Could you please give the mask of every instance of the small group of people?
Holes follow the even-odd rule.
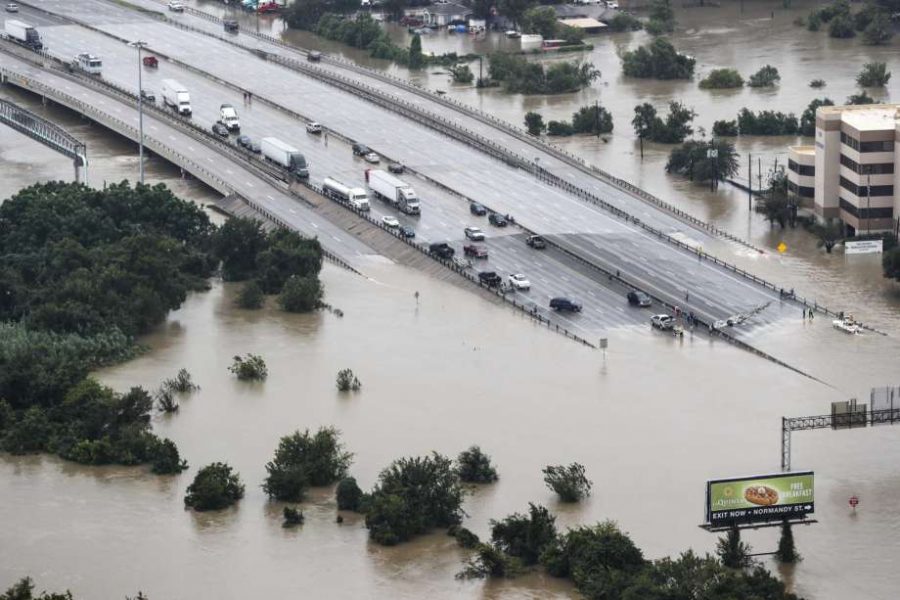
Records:
[[[244,91],[243,94],[243,101],[245,105],[252,103],[252,93],[248,91]]]
[[[804,320],[810,320],[810,321],[814,320],[814,311],[812,308],[808,308],[804,307],[803,310],[803,316]]]

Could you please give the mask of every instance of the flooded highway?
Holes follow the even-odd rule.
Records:
[[[441,531],[393,549],[370,544],[358,518],[336,524],[332,490],[317,488],[303,505],[307,523],[294,531],[281,528],[281,504],[268,501],[259,486],[279,437],[293,430],[334,424],[355,456],[351,471],[365,490],[392,459],[435,450],[452,456],[476,442],[495,458],[501,480],[466,497],[466,526],[485,538],[491,520],[526,509],[529,501],[546,504],[564,526],[614,519],[652,559],[688,549],[711,553],[716,538],[700,529],[706,479],[779,470],[781,417],[827,413],[830,402],[856,396],[865,401],[871,386],[897,385],[900,363],[897,287],[881,279],[877,256],[825,255],[803,231],[775,232],[746,209],[746,197],[724,187],[717,197],[662,175],[663,149],[653,149],[632,179],[664,198],[723,224],[770,248],[784,239],[791,250],[784,256],[743,254],[732,257],[760,275],[793,283],[808,296],[858,311],[891,335],[847,336],[832,329],[829,319],[783,321],[755,332],[754,341],[825,382],[816,382],[718,341],[687,336],[681,342],[636,325],[610,330],[607,352],[586,349],[470,292],[380,259],[369,259],[365,279],[326,265],[323,274],[327,300],[346,314],[287,315],[273,308],[251,313],[233,308],[236,287],[216,282],[210,292],[194,295],[157,331],[139,340],[149,350],[138,359],[97,374],[118,390],[141,384],[151,389],[184,366],[201,386],[176,415],[155,417],[154,431],[177,441],[192,470],[173,478],[152,476],[140,469],[82,467],[47,456],[0,456],[0,527],[0,588],[29,573],[43,589],[70,588],[79,599],[119,598],[141,589],[153,599],[284,597],[311,594],[323,598],[570,598],[578,595],[561,581],[536,574],[501,582],[461,582],[453,578],[466,555]],[[817,471],[819,524],[794,530],[803,562],[788,571],[763,561],[810,600],[893,598],[900,581],[893,564],[900,547],[900,479],[897,475],[900,429],[889,426],[866,430],[794,433],[793,467]],[[0,128],[0,199],[39,179],[72,179],[70,161],[5,128]],[[136,177],[134,146],[62,111],[44,112],[89,144],[92,185]],[[182,497],[197,467],[215,460],[229,461],[247,484],[247,495],[236,508],[209,515],[184,511]],[[539,472],[546,464],[581,461],[594,483],[594,495],[579,505],[561,505],[544,486]],[[596,146],[598,165],[626,177],[635,162],[617,156],[637,151],[625,124],[634,96],[614,111],[618,128],[608,145],[584,139],[572,143]],[[270,378],[260,386],[238,383],[225,371],[234,353],[263,354],[269,366]],[[206,203],[214,196],[161,161],[150,160],[147,179],[164,182],[182,196]],[[334,374],[348,366],[363,380],[362,392],[344,397],[335,390]],[[775,549],[777,532],[765,530],[744,534],[757,553]],[[781,36],[809,35],[784,20]],[[814,39],[826,49],[836,44],[823,33]],[[851,494],[862,500],[854,513],[847,506]],[[753,37],[732,34],[749,48]],[[751,141],[760,152],[776,146]]]

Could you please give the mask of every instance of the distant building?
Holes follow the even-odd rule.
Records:
[[[471,9],[461,5],[448,3],[442,4],[434,4],[425,8],[422,13],[426,26],[443,27],[452,24],[465,24],[470,17],[474,14]]]
[[[591,35],[600,33],[607,28],[607,25],[593,18],[567,18],[565,19],[558,19],[558,22],[565,25],[582,31],[586,34]]]
[[[848,235],[866,232],[897,232],[900,227],[900,194],[895,194],[895,189],[900,190],[900,169],[896,169],[897,158],[900,154],[900,105],[828,106],[816,110],[815,146],[797,146],[789,148],[788,174],[789,188],[799,199],[812,198],[816,217],[827,220],[838,219],[846,225]]]

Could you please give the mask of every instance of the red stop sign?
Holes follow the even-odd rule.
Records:
[[[851,496],[849,500],[849,505],[854,508],[859,504],[859,498],[855,496]]]

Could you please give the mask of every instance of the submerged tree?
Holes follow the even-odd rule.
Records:
[[[350,368],[339,370],[336,379],[336,385],[339,391],[344,392],[361,390],[361,383]]]
[[[268,374],[267,367],[264,360],[261,356],[248,353],[245,357],[234,356],[232,365],[227,369],[237,376],[239,380],[264,380]]]
[[[556,492],[562,502],[578,502],[583,498],[590,495],[592,483],[585,475],[585,467],[579,463],[572,463],[568,465],[549,465],[543,469],[544,480],[548,488]]]
[[[891,72],[887,70],[886,62],[872,62],[864,64],[863,68],[857,76],[856,80],[858,85],[862,87],[882,87],[886,86],[891,76]]]
[[[199,471],[188,488],[184,499],[185,505],[198,511],[219,510],[232,505],[243,497],[245,488],[241,482],[238,474],[226,463],[217,462],[206,466]]]
[[[498,480],[498,474],[491,462],[491,458],[478,447],[480,446],[474,445],[460,453],[456,460],[457,466],[457,472],[461,481],[468,483],[491,483]]]
[[[741,541],[740,530],[736,527],[732,527],[724,538],[719,538],[716,552],[724,566],[735,569],[743,569],[753,565],[753,560],[751,556],[751,547],[747,544]]]
[[[500,521],[491,521],[491,538],[495,547],[512,556],[518,558],[526,565],[536,564],[544,550],[556,541],[557,532],[555,525],[555,518],[545,507],[529,503],[529,511],[528,515],[517,513],[508,516]]]
[[[776,559],[780,562],[789,564],[798,562],[802,559],[796,549],[791,524],[786,520],[782,525],[780,538],[777,551],[775,555]]]
[[[269,496],[277,500],[298,502],[302,500],[307,487],[328,485],[343,477],[352,460],[352,453],[346,452],[339,438],[340,434],[338,430],[332,427],[322,427],[314,435],[307,430],[302,433],[298,431],[281,438],[272,461],[266,464],[267,476],[262,487]]]

